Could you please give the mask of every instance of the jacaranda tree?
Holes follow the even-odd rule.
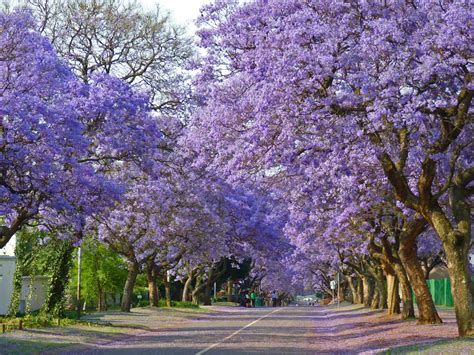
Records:
[[[468,254],[471,242],[471,198],[474,169],[472,165],[473,72],[473,4],[467,1],[440,1],[425,0],[405,2],[347,1],[257,0],[240,5],[238,1],[220,1],[203,8],[201,42],[207,54],[200,66],[199,86],[205,106],[194,122],[196,133],[189,142],[201,140],[202,159],[212,159],[214,165],[234,177],[246,174],[281,174],[291,183],[296,175],[307,181],[321,174],[322,166],[326,177],[311,193],[322,196],[328,185],[337,186],[351,178],[353,187],[365,189],[373,197],[371,179],[383,180],[394,194],[400,209],[407,219],[407,238],[413,241],[429,223],[443,243],[452,284],[459,335],[471,335],[473,311]],[[351,194],[344,194],[348,205],[352,200]],[[436,322],[438,318],[429,316],[425,322]],[[294,186],[304,190],[307,184],[301,183]],[[417,287],[423,287],[416,277]]]

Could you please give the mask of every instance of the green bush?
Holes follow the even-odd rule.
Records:
[[[180,301],[176,301],[174,305],[172,303],[172,306],[183,308],[199,308],[199,306],[194,304],[193,303],[188,301],[184,302]]]
[[[136,306],[137,307],[146,307],[150,305],[150,304],[149,300],[141,299],[143,300],[140,300]]]
[[[228,300],[228,298],[226,297],[213,297],[212,300],[213,303],[220,302],[227,302]]]

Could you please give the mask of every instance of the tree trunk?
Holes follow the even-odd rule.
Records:
[[[192,292],[192,303],[196,305],[200,304],[199,303],[199,294],[200,294],[203,287],[202,282],[202,275],[201,275],[197,277],[196,281],[195,286]]]
[[[362,278],[363,298],[363,303],[365,307],[370,307],[373,295],[373,286],[371,281],[369,277],[367,276],[363,276]]]
[[[102,286],[101,288],[99,285],[98,292],[98,299],[97,310],[100,312],[106,311],[107,310],[106,301],[106,295],[105,291]]]
[[[387,297],[388,315],[392,315],[399,314],[400,312],[399,286],[399,282],[396,276],[392,274],[386,274],[387,284]]]
[[[150,306],[158,307],[159,305],[159,293],[157,283],[157,278],[156,267],[154,263],[148,263],[147,268],[147,279],[148,283],[149,301]]]
[[[385,276],[382,269],[381,268],[377,268],[374,273],[374,276],[375,286],[379,295],[378,300],[377,308],[381,309],[385,309],[388,308],[387,301],[387,291],[385,283]]]
[[[350,276],[345,276],[347,283],[348,284],[351,291],[351,300],[353,304],[357,304],[357,292],[355,284],[354,286],[354,281],[352,277]]]
[[[399,255],[405,269],[410,279],[410,282],[413,287],[419,312],[419,316],[418,323],[423,324],[430,324],[443,323],[437,312],[430,292],[427,285],[417,254],[416,236],[420,234],[424,227],[424,221],[415,221],[407,228],[406,233],[401,233]],[[415,229],[422,230],[418,233]]]
[[[191,272],[188,276],[185,283],[183,287],[182,300],[183,302],[187,302],[188,301],[188,297],[189,289],[193,280],[194,276],[193,272]]]
[[[204,277],[201,273],[196,279],[196,283],[194,286],[194,287],[193,291],[191,295],[193,304],[198,305],[199,305],[199,297],[201,294],[201,292],[206,286],[207,285],[202,282]]]
[[[171,292],[171,288],[169,283],[165,285],[165,295],[166,303],[167,307],[171,307],[172,305]]]
[[[193,292],[192,295],[192,304],[197,305],[199,305],[199,292]]]
[[[371,302],[371,309],[379,309],[380,304],[381,300],[381,296],[382,297],[379,289],[377,288],[375,288],[373,294],[373,296]]]
[[[364,303],[363,292],[363,281],[361,277],[357,277],[357,302],[358,304],[362,304]]]
[[[167,308],[172,306],[171,293],[171,285],[167,278],[167,274],[165,273],[163,278],[163,282],[165,289],[165,298]]]
[[[464,336],[473,335],[474,333],[472,326],[474,314],[473,307],[473,296],[471,288],[471,282],[470,267],[468,259],[469,248],[469,244],[462,245],[462,238],[459,244],[448,242],[444,244],[444,247],[448,262],[448,267],[451,283],[451,289],[454,301],[455,310],[458,327],[459,336]]]
[[[227,280],[227,300],[228,302],[232,302],[233,300],[233,280],[229,280],[231,279]]]
[[[396,263],[393,267],[397,276],[402,296],[402,306],[401,319],[403,320],[415,317],[414,309],[414,305],[410,283],[405,270],[402,264]]]
[[[121,312],[130,312],[132,303],[133,290],[139,270],[139,264],[135,261],[129,261],[128,266],[128,273],[126,282],[124,287],[124,291],[122,299],[121,308]]]
[[[345,295],[347,288],[347,283],[342,281],[340,282],[339,291],[339,302],[344,302],[345,300]]]
[[[473,292],[471,282],[471,274],[469,258],[469,252],[471,240],[471,207],[466,201],[467,197],[465,196],[463,187],[456,185],[450,192],[450,202],[452,209],[454,218],[457,224],[454,230],[451,223],[439,206],[436,206],[434,210],[428,216],[430,221],[441,240],[442,240],[448,263],[448,270],[450,277],[458,330],[460,336],[468,336],[474,334],[473,325],[474,312],[473,299]]]

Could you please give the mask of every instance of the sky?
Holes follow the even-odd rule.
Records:
[[[194,32],[195,27],[193,24],[193,20],[199,16],[199,10],[202,5],[212,2],[212,0],[138,0],[146,8],[154,8],[155,4],[157,3],[163,8],[170,11],[171,14],[176,23],[189,27],[190,31]]]

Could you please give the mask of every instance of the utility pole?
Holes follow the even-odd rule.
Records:
[[[336,281],[335,280],[331,280],[330,282],[330,286],[332,294],[332,302],[334,302],[335,294],[336,285]]]
[[[337,274],[337,284],[338,290],[337,294],[338,302],[338,309],[340,305],[340,282],[339,277],[340,279],[339,271],[338,269]]]
[[[77,285],[77,319],[80,319],[81,309],[81,262],[81,256],[82,250],[81,246],[79,246],[78,251],[78,266]]]

